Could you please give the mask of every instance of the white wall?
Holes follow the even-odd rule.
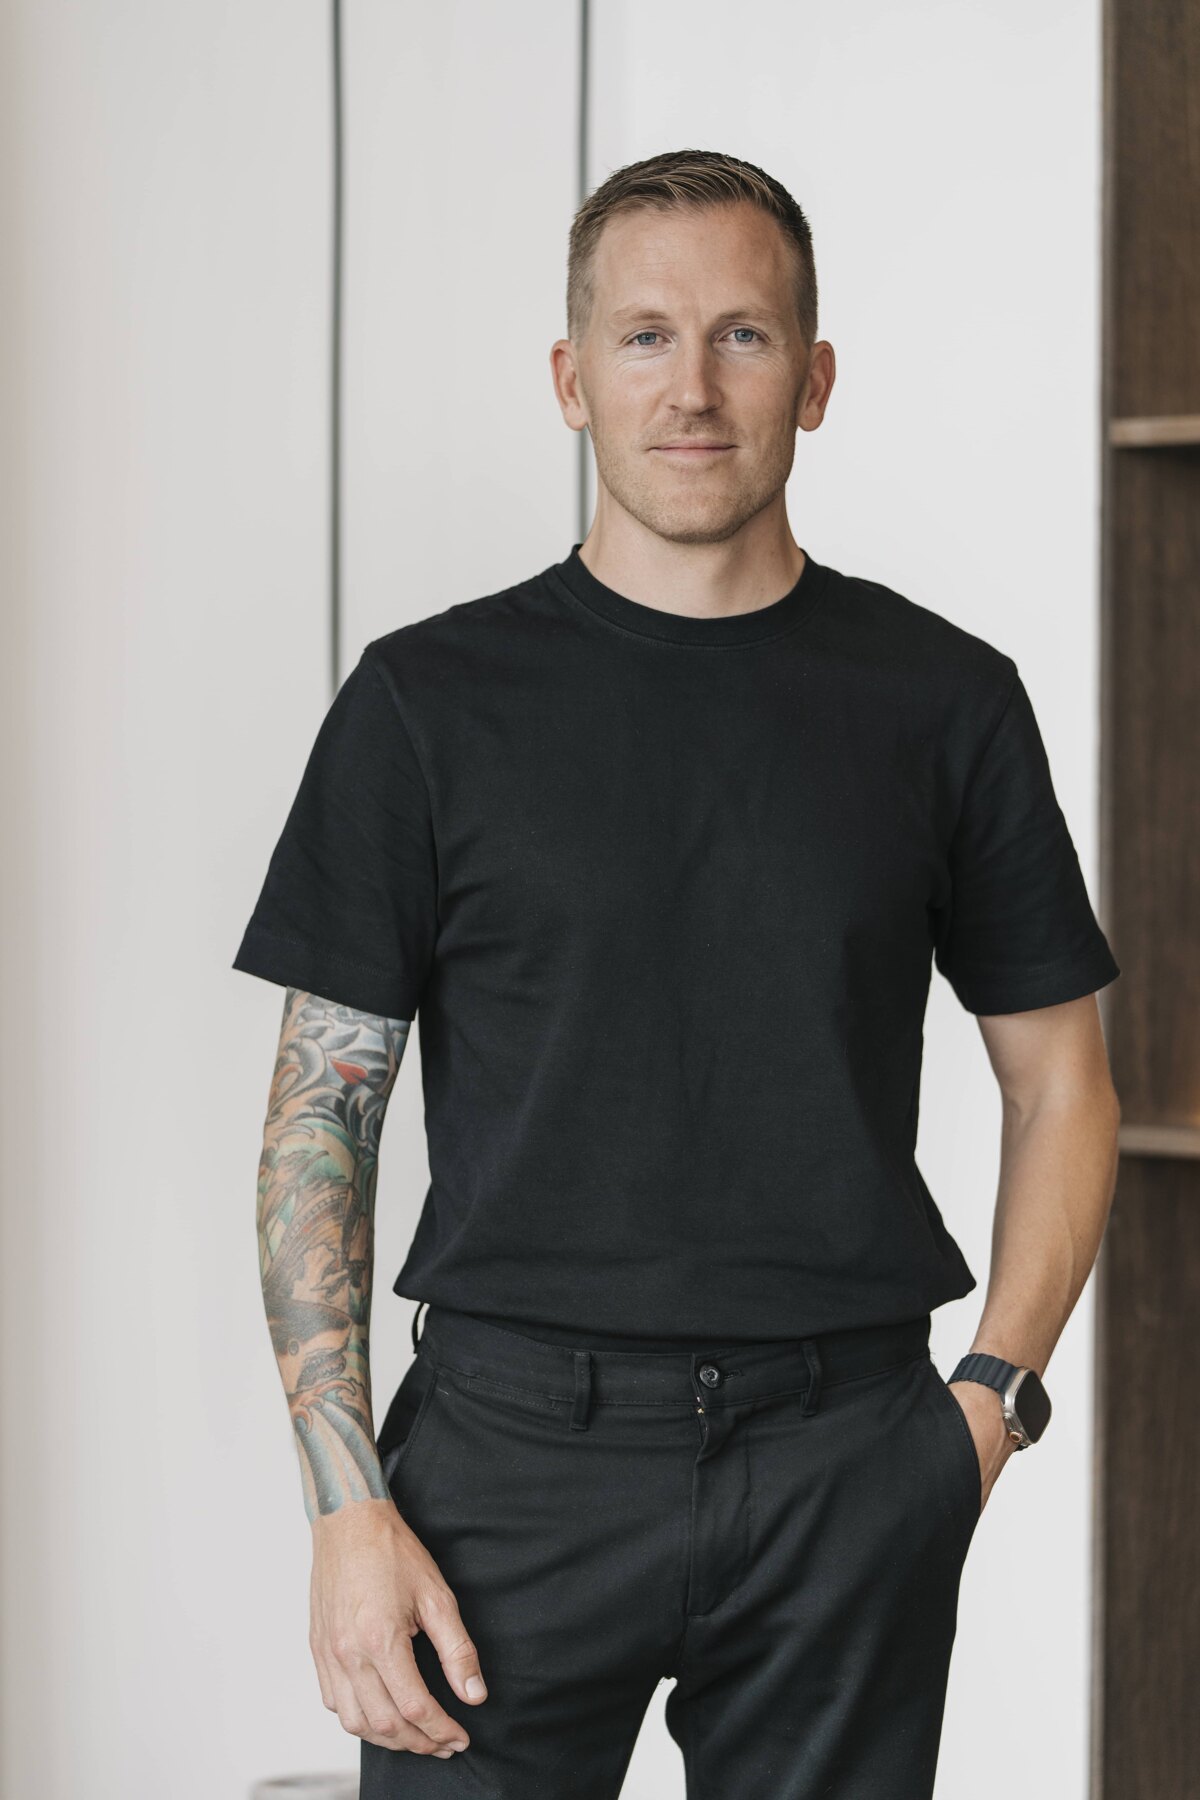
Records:
[[[105,0],[99,5],[27,0],[2,15],[3,403],[0,413],[5,605],[4,1119],[0,1793],[4,1800],[215,1800],[277,1771],[357,1766],[358,1745],[323,1708],[307,1644],[309,1539],[292,1434],[258,1291],[253,1192],[283,993],[229,969],[307,749],[326,706],[330,29],[326,0]],[[557,267],[572,205],[573,15],[525,0],[529,43],[513,44],[501,9],[354,3],[346,9],[347,184],[346,659],[377,632],[551,559],[570,530],[574,466],[547,385],[545,354],[560,325]],[[374,1354],[379,1417],[409,1353],[409,1307],[388,1292],[425,1183],[416,1044],[389,1117]],[[476,188],[511,179],[530,290],[500,279],[510,233],[498,198]],[[537,109],[514,104],[522,82],[551,89]]]
[[[328,693],[326,668],[329,15],[325,0],[10,1],[0,16],[0,372],[0,553],[4,584],[3,1143],[0,1288],[0,1795],[3,1800],[210,1800],[287,1769],[357,1766],[357,1745],[322,1708],[307,1646],[308,1533],[288,1418],[257,1294],[254,1172],[283,994],[228,967]],[[594,184],[619,163],[675,144],[727,148],[776,172],[809,212],[816,236],[822,323],[841,365],[826,424],[800,441],[789,501],[796,537],[821,560],[888,582],[1016,656],[1041,717],[1063,805],[1089,875],[1095,858],[1098,132],[1097,5],[816,5],[595,4]],[[562,0],[354,2],[346,5],[347,345],[344,668],[370,636],[542,566],[575,540],[574,451],[550,390],[547,349],[562,329],[566,234],[574,202],[575,9]],[[1090,1422],[1090,1289],[1050,1366],[1056,1424],[1036,1453],[1010,1462],[968,1555],[939,1794],[993,1800],[1012,1780],[997,1744],[996,1682],[1019,1668],[1038,1793],[1085,1794]],[[998,1104],[975,1026],[939,978],[930,997],[920,1163],[982,1286],[935,1321],[942,1369],[968,1344],[982,1297],[997,1160]],[[391,1105],[380,1189],[374,1354],[379,1414],[409,1354],[410,1306],[390,1294],[426,1183],[416,1039]],[[660,1720],[663,1686],[634,1757],[629,1800],[681,1797],[683,1777]]]

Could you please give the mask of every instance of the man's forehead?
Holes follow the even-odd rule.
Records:
[[[750,312],[776,325],[788,323],[792,275],[776,234],[748,257],[743,247],[731,243],[715,250],[711,239],[702,247],[692,240],[683,256],[653,230],[659,221],[636,213],[612,222],[630,228],[622,243],[605,233],[598,245],[594,281],[599,314],[607,326],[615,328],[635,318],[666,322],[683,311],[715,314],[712,323]]]

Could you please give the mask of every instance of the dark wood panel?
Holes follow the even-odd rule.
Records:
[[[1200,843],[1200,463],[1194,436],[1200,405],[1200,0],[1104,0],[1101,538],[1101,783],[1099,911],[1123,973],[1101,996],[1101,1012],[1124,1117],[1117,1194],[1097,1269],[1097,1397],[1091,1794],[1098,1800],[1200,1800],[1200,1710],[1194,1694],[1200,1651],[1200,1283]]]
[[[1111,416],[1153,415],[1200,412],[1200,219],[1196,197],[1200,190],[1200,4],[1195,0],[1116,0],[1110,4],[1106,47],[1115,78],[1109,89],[1108,150],[1110,165],[1112,316],[1120,329],[1115,341]]]
[[[1104,725],[1104,775],[1109,822],[1102,902],[1105,924],[1122,971],[1109,1016],[1113,1072],[1125,1117],[1140,1124],[1194,1125],[1200,1122],[1200,657],[1200,450],[1175,448],[1144,455],[1110,450],[1107,489],[1108,678]]]
[[[1200,1392],[1200,1168],[1195,1163],[1152,1160],[1121,1164],[1117,1193],[1096,1272],[1098,1320],[1096,1473],[1097,1699],[1093,1793],[1105,1800],[1186,1800],[1200,1793],[1200,1710],[1194,1693],[1200,1662],[1200,1435],[1197,1431],[1197,1397]]]

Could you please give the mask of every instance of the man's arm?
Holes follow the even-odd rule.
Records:
[[[257,1220],[261,1281],[269,1328],[288,1400],[299,1453],[305,1504],[310,1523],[353,1500],[391,1500],[375,1447],[369,1363],[369,1335],[378,1149],[384,1114],[405,1047],[411,1022],[376,1017],[288,988],[259,1166]]]
[[[457,1695],[475,1705],[486,1691],[467,1693],[468,1680],[481,1680],[476,1650],[459,1617],[454,1594],[393,1503],[377,1454],[372,1416],[369,1346],[378,1150],[383,1120],[412,1022],[370,1014],[288,987],[266,1119],[258,1179],[257,1222],[262,1291],[271,1335],[295,1430],[306,1509],[314,1537],[311,1643],[325,1705],[338,1713],[346,1730],[381,1746],[446,1757],[469,1743],[468,1733],[431,1696],[416,1667],[411,1638],[426,1630]]]
[[[1091,1271],[1100,1247],[1115,1191],[1120,1103],[1114,1089],[1095,994],[1026,1012],[978,1017],[978,1023],[1002,1096],[1001,1160],[988,1289],[982,1316],[970,1348],[1034,1369],[1041,1377]],[[984,1499],[1014,1447],[1004,1428],[998,1392],[965,1380],[951,1384],[970,1421],[983,1466]]]

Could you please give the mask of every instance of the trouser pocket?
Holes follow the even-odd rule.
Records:
[[[399,1467],[409,1456],[426,1419],[437,1390],[437,1366],[431,1354],[419,1348],[403,1377],[390,1404],[376,1443],[385,1480],[391,1486]]]
[[[972,1432],[965,1413],[951,1387],[930,1358],[927,1366],[934,1391],[945,1420],[951,1458],[957,1467],[968,1517],[977,1522],[983,1505],[982,1471]]]

